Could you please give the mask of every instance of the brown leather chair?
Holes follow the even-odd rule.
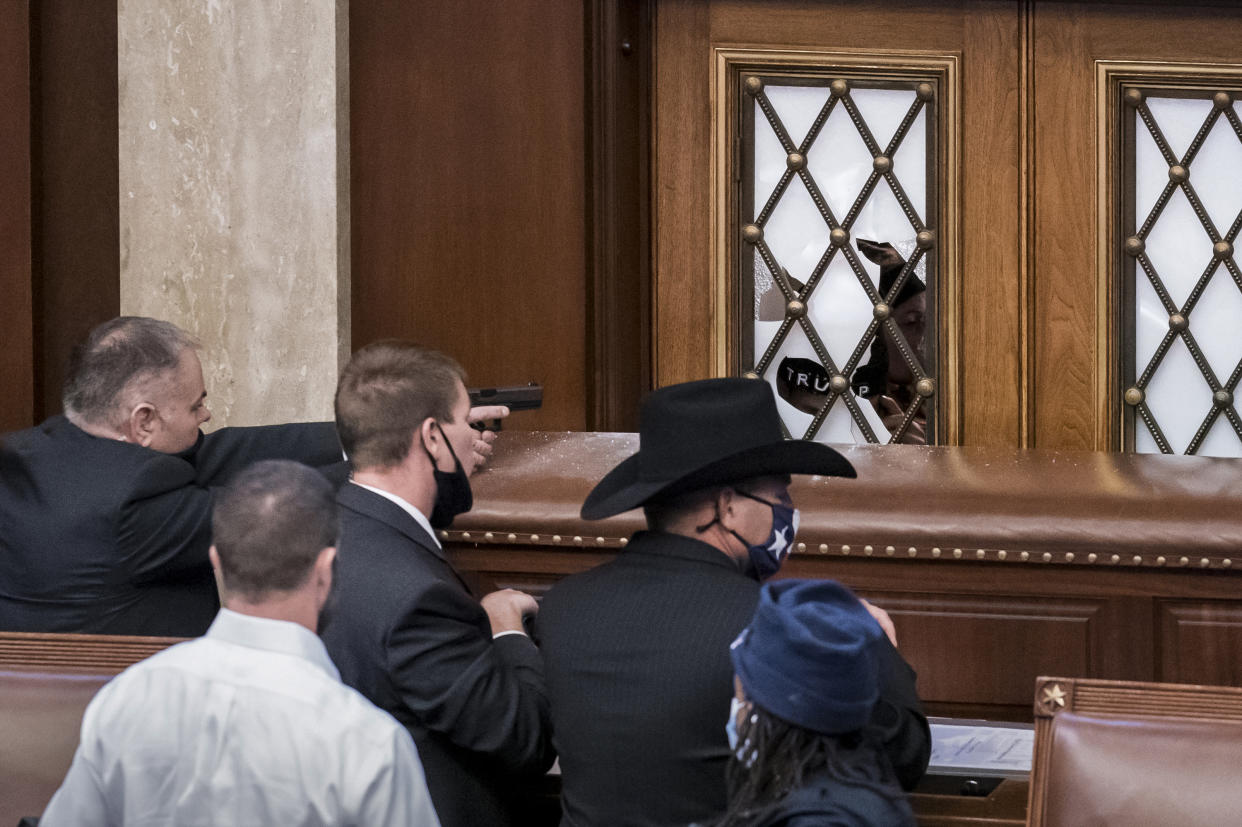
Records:
[[[78,743],[81,720],[88,702],[107,681],[127,666],[175,643],[178,639],[66,634],[43,634],[0,632],[0,827],[18,823],[19,818],[40,815],[65,776]]]
[[[93,696],[112,676],[11,671],[0,671],[0,825],[16,824],[20,817],[40,814],[65,776],[77,745],[83,712]]]
[[[1036,734],[1027,823],[1033,827],[1124,825],[1128,827],[1212,827],[1242,823],[1242,688],[1040,677],[1036,683],[1035,712]]]

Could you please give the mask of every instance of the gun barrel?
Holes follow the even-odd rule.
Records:
[[[468,390],[471,406],[488,405],[502,405],[508,407],[511,411],[534,410],[541,408],[543,392],[542,386],[533,382],[527,385],[493,388],[476,388]]]

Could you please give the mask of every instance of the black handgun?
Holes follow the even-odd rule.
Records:
[[[526,385],[497,388],[479,388],[467,389],[471,407],[486,405],[502,405],[508,407],[510,411],[536,410],[542,407],[543,390],[541,385],[533,381]],[[488,427],[492,430],[501,430],[501,420],[497,419],[488,426],[481,422],[473,424],[481,431]]]

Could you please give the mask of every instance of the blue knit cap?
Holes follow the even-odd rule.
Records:
[[[768,712],[785,721],[822,734],[837,734],[860,730],[868,720],[878,696],[878,663],[876,649],[883,632],[856,596],[837,582],[824,580],[780,580],[764,585],[755,615],[730,648],[733,665],[748,698]]]

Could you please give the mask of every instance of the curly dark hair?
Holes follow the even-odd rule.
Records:
[[[878,744],[861,731],[832,736],[820,734],[787,722],[753,704],[750,711],[738,726],[738,747],[727,765],[726,778],[729,805],[725,815],[712,827],[739,827],[750,824],[758,812],[777,802],[802,785],[804,779],[825,772],[829,778],[853,785],[867,787],[888,800],[898,800],[901,795],[896,777]]]

